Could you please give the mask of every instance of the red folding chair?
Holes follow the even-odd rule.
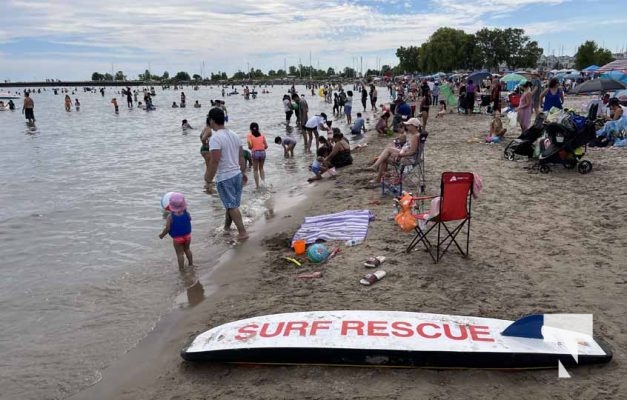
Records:
[[[433,212],[414,215],[419,222],[415,229],[416,235],[406,249],[408,253],[420,242],[424,244],[435,263],[439,262],[453,242],[464,258],[467,256],[469,251],[471,208],[474,179],[473,173],[465,172],[443,172],[441,179],[441,192],[438,213],[434,215]],[[467,226],[465,252],[462,248],[456,238],[465,226]],[[426,236],[437,228],[437,242],[432,244]],[[435,198],[435,196],[420,196],[413,199],[421,201]],[[429,223],[434,223],[427,229],[426,227]],[[450,224],[456,225],[451,229]]]

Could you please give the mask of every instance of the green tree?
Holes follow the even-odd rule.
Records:
[[[105,73],[103,77],[103,80],[108,81],[113,81],[114,79],[114,78],[111,74],[107,73]]]
[[[287,75],[286,71],[282,70],[284,69],[279,69],[278,71],[277,69],[277,74],[275,74],[279,77],[285,77]]]
[[[597,61],[597,65],[602,66],[611,62],[615,60],[610,50],[606,49],[599,49],[599,50],[597,54],[598,58]]]
[[[463,30],[459,30],[451,28],[440,28],[432,34],[428,40],[420,47],[418,56],[420,60],[418,70],[426,72],[451,71],[458,69],[473,69],[477,63],[475,40],[474,35],[466,34]]]
[[[97,72],[94,72],[92,75],[91,80],[94,81],[100,81],[104,80],[104,75]]]
[[[144,73],[139,75],[139,80],[146,81],[150,81],[152,76],[149,70],[147,68]]]
[[[294,75],[292,76],[298,75],[299,72],[297,67],[295,66],[290,66],[288,69],[289,72],[288,75]]]
[[[614,60],[610,51],[599,47],[595,41],[587,41],[579,46],[577,51],[575,54],[575,67],[579,70],[591,65],[597,65],[601,66]]]
[[[122,81],[126,80],[126,77],[122,71],[117,71],[114,78],[116,82],[117,81]]]
[[[191,81],[190,75],[186,72],[180,71],[175,75],[174,79],[178,81]]]
[[[268,76],[271,77],[275,77],[277,74],[275,70],[269,70],[268,72]]]
[[[198,74],[193,74],[192,79],[195,81],[200,81],[202,80],[202,76]]]
[[[246,73],[242,71],[237,71],[232,77],[231,79],[238,80],[242,80],[246,78]]]
[[[335,68],[329,67],[326,72],[327,77],[328,76],[332,76],[337,74],[336,73],[334,69]]]
[[[168,71],[164,71],[163,76],[162,74],[161,80],[166,81],[169,79],[169,73]]]
[[[505,42],[504,32],[502,30],[498,29],[491,30],[487,28],[484,28],[475,33],[477,50],[484,64],[484,66],[490,70],[498,70],[499,64],[506,61],[510,53]]]
[[[399,69],[403,72],[416,72],[420,70],[420,61],[421,52],[419,47],[411,46],[406,48],[402,46],[396,50],[396,55],[399,59]]]

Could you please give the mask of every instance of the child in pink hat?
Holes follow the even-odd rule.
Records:
[[[166,219],[166,224],[163,230],[159,236],[161,240],[168,234],[173,238],[173,245],[175,250],[180,271],[184,269],[184,255],[187,256],[190,268],[193,266],[193,260],[190,248],[191,240],[191,217],[186,208],[186,202],[183,194],[175,192],[170,195],[168,207],[170,213]]]

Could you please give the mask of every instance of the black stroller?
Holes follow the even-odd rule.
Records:
[[[596,132],[594,121],[587,119],[577,124],[571,126],[555,123],[546,124],[546,131],[549,139],[540,142],[541,152],[537,165],[540,173],[548,173],[551,171],[549,164],[561,164],[567,169],[572,169],[577,168],[578,172],[586,174],[591,171],[593,166],[591,162],[587,160],[582,160],[586,150],[588,143],[596,138]]]
[[[506,147],[504,151],[504,157],[508,160],[513,161],[517,159],[517,156],[525,156],[530,159],[533,158],[534,152],[534,145],[536,140],[541,137],[544,132],[544,122],[547,116],[543,113],[540,113],[536,118],[533,125],[519,136],[518,138],[511,141]]]

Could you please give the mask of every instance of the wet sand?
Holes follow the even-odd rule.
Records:
[[[374,174],[363,169],[390,139],[371,136],[368,148],[354,154],[355,164],[341,170],[336,180],[317,182],[306,200],[296,208],[279,212],[246,245],[236,248],[232,255],[211,277],[216,289],[203,303],[171,314],[136,348],[104,372],[104,380],[74,398],[159,399],[244,399],[306,398],[311,399],[402,399],[497,398],[618,399],[627,392],[625,312],[627,243],[627,179],[624,173],[627,166],[624,150],[591,150],[586,157],[595,165],[588,176],[556,166],[549,175],[528,173],[526,161],[508,162],[502,156],[505,144],[468,143],[468,138],[486,135],[491,117],[484,115],[464,116],[448,113],[444,119],[430,119],[426,154],[427,194],[437,194],[441,171],[473,171],[483,176],[484,190],[473,204],[470,255],[466,260],[452,251],[437,265],[420,249],[407,254],[403,251],[413,235],[401,231],[389,218],[393,210],[391,197],[381,197],[380,190],[367,187]],[[594,334],[608,343],[615,356],[608,365],[570,368],[571,379],[557,379],[557,370],[529,371],[511,373],[475,370],[445,371],[413,369],[315,367],[306,366],[250,367],[185,363],[178,355],[183,345],[196,334],[219,324],[258,315],[292,311],[358,309],[416,311],[511,319],[532,313],[594,313]],[[299,269],[281,258],[293,254],[288,243],[305,216],[367,207],[376,215],[364,243],[356,247],[343,247],[337,257],[322,267],[306,264]],[[359,280],[367,271],[362,264],[368,256],[385,255],[386,278],[370,287],[359,285]],[[296,274],[320,270],[323,274],[320,279],[298,280]],[[508,133],[506,143],[519,134],[518,128]]]

